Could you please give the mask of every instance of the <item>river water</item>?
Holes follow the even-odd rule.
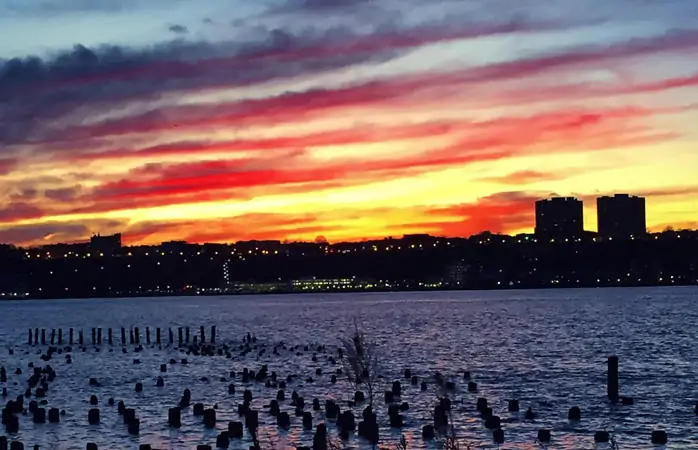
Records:
[[[438,443],[422,441],[420,428],[429,422],[438,391],[432,383],[426,393],[403,379],[403,400],[410,403],[403,430],[390,430],[382,392],[402,376],[405,367],[424,379],[438,371],[457,382],[458,390],[453,396],[453,418],[458,436],[474,448],[497,448],[475,409],[476,397],[485,397],[502,419],[506,442],[502,449],[534,449],[538,429],[551,429],[553,438],[549,448],[572,449],[609,448],[593,442],[595,430],[609,429],[623,450],[652,448],[649,437],[653,429],[667,430],[670,448],[698,448],[697,417],[693,410],[698,396],[698,288],[660,288],[656,289],[618,289],[257,296],[25,301],[0,303],[0,365],[7,368],[9,399],[25,392],[29,362],[39,363],[40,347],[27,346],[28,327],[63,328],[84,329],[87,344],[92,327],[115,328],[115,341],[120,327],[174,328],[183,327],[217,326],[218,342],[238,343],[249,330],[258,337],[258,343],[284,342],[288,345],[325,344],[331,353],[356,318],[364,330],[378,343],[379,369],[382,376],[376,411],[381,422],[381,447],[393,448],[402,433],[411,449],[436,448]],[[214,445],[216,436],[232,420],[239,420],[236,409],[245,387],[254,391],[253,407],[260,410],[262,440],[278,449],[311,444],[312,432],[305,431],[287,401],[281,407],[291,413],[293,427],[287,432],[277,428],[274,419],[262,409],[277,392],[262,383],[243,385],[240,379],[222,381],[231,370],[258,369],[263,363],[281,376],[299,375],[286,391],[297,390],[306,400],[336,398],[344,410],[354,391],[342,379],[331,385],[329,374],[336,369],[322,353],[314,363],[311,352],[286,352],[279,356],[250,354],[231,358],[184,355],[175,348],[148,346],[138,354],[103,344],[99,352],[90,344],[84,353],[74,346],[72,364],[66,364],[64,355],[57,355],[49,362],[58,374],[47,396],[48,406],[66,409],[61,424],[33,424],[30,416],[20,418],[20,431],[9,438],[45,449],[84,449],[87,442],[96,442],[100,449],[136,449],[145,442],[158,449],[192,449],[203,443]],[[181,430],[171,430],[167,425],[167,409],[176,405],[185,387],[192,391],[192,401],[217,406],[218,430],[205,430],[201,419],[184,410]],[[621,394],[634,397],[635,406],[611,406],[606,400],[606,360],[609,355],[619,355]],[[130,436],[115,408],[105,404],[110,396],[135,409],[142,425],[139,437]],[[88,399],[93,393],[100,398],[102,425],[87,426]],[[507,400],[519,399],[523,411],[530,405],[537,415],[533,423],[507,411]],[[469,370],[479,386],[478,394],[468,393],[462,371]],[[574,406],[580,406],[583,420],[575,424],[567,421],[567,411]],[[159,374],[160,364],[187,357],[189,365],[171,364],[167,373]],[[352,435],[346,448],[370,448],[364,441]],[[250,440],[232,441],[230,448],[249,448]],[[163,388],[155,388],[155,378],[161,374],[166,382]],[[97,378],[103,386],[91,388],[87,380]],[[227,395],[230,381],[238,387],[235,395]],[[135,393],[135,382],[143,382],[144,392]],[[314,412],[315,424],[323,420],[322,412]],[[14,375],[17,367],[24,369],[24,375]],[[336,427],[329,425],[330,434],[336,434]]]

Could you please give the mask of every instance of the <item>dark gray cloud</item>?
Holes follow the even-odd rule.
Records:
[[[38,197],[39,191],[34,188],[29,187],[25,188],[13,189],[11,193],[3,193],[3,195],[7,195],[12,201],[21,201],[32,200]]]
[[[50,240],[56,242],[73,241],[89,234],[86,226],[81,224],[55,223],[41,223],[43,224],[25,225],[2,228],[0,228],[0,242],[12,242],[20,245],[25,243],[32,242],[53,237],[58,237]]]
[[[311,27],[298,26],[296,31],[257,26],[244,28],[237,39],[224,42],[176,41],[140,48],[109,46],[90,48],[80,45],[46,58],[31,56],[0,61],[0,146],[44,143],[52,139],[53,148],[71,150],[72,143],[55,141],[59,131],[93,121],[97,114],[128,109],[130,115],[157,118],[161,113],[148,103],[170,93],[242,86],[283,78],[318,73],[374,61],[385,61],[412,49],[399,43],[414,41],[414,46],[438,41],[439,35],[432,30],[442,23],[465,30],[477,27],[477,22],[510,24],[510,33],[526,28],[525,22],[511,22],[511,17],[542,17],[547,20],[566,10],[549,2],[530,0],[527,14],[512,0],[494,0],[490,3],[474,0],[442,2],[444,15],[460,7],[471,15],[452,15],[440,22],[425,19],[409,26],[400,21],[360,31],[351,26],[330,26],[314,22]],[[670,18],[689,11],[691,3],[679,0],[664,3],[664,12],[657,11],[657,2],[634,0],[620,0],[599,6],[599,16],[623,18],[640,17],[656,11],[658,19],[670,24]],[[386,11],[395,6],[395,0],[282,0],[280,10],[293,11],[352,11],[357,8],[382,8]],[[95,7],[112,8],[129,2],[100,0]],[[587,16],[576,6],[571,6],[577,13],[574,17],[582,22]],[[2,161],[13,161],[0,153],[0,175],[8,164]],[[411,5],[434,4],[418,0],[403,0]],[[578,0],[588,8],[599,0]],[[80,0],[70,5],[87,4],[87,0]],[[627,12],[622,5],[637,7]],[[492,10],[501,16],[494,20]],[[302,26],[309,21],[299,20]]]
[[[102,12],[111,13],[127,11],[131,11],[145,7],[165,7],[175,2],[180,2],[183,0],[64,0],[0,0],[0,11],[4,11],[9,15],[15,15],[30,16],[34,17],[61,14],[68,14],[86,12]]]
[[[4,221],[10,219],[16,220],[19,219],[34,218],[42,216],[42,210],[35,206],[29,203],[21,201],[17,201],[8,204],[0,208],[0,221]]]
[[[294,5],[299,8],[303,8],[313,10],[320,10],[335,9],[361,6],[373,3],[379,3],[375,0],[292,0],[289,5]]]
[[[393,51],[376,51],[361,53],[331,54],[325,49],[357,37],[350,29],[340,27],[323,30],[309,29],[296,33],[258,27],[239,40],[219,43],[175,41],[142,49],[108,46],[90,48],[80,45],[45,59],[33,56],[0,61],[0,144],[13,145],[42,141],[49,138],[52,130],[65,126],[66,122],[79,123],[86,121],[96,113],[126,105],[134,101],[144,102],[174,91],[195,91],[208,88],[241,86],[281,78],[321,72],[365,62],[383,60],[394,55]]]
[[[146,121],[161,118],[160,108],[152,106],[152,102],[169,93],[197,92],[208,89],[238,87],[284,78],[315,74],[370,62],[383,62],[410,51],[415,47],[439,41],[534,30],[538,29],[536,24],[504,21],[460,27],[431,24],[409,27],[393,25],[376,30],[358,32],[347,26],[316,28],[312,27],[293,32],[259,26],[246,28],[239,40],[215,43],[200,41],[174,41],[141,49],[113,46],[90,48],[80,45],[45,59],[33,56],[0,61],[0,145],[13,146],[51,142],[53,151],[69,151],[82,140],[98,136],[86,135],[67,137],[65,131],[95,120],[95,116],[107,112],[129,110],[127,114]]]
[[[176,34],[185,34],[189,31],[187,27],[183,25],[177,24],[173,25],[172,25],[167,29],[172,32]]]
[[[66,202],[72,200],[78,196],[82,192],[82,188],[79,184],[75,186],[62,188],[52,189],[48,189],[44,192],[44,196],[48,199],[59,202]]]
[[[42,241],[48,244],[63,242],[73,242],[83,240],[88,236],[96,232],[102,232],[106,234],[113,231],[121,230],[125,227],[125,223],[114,220],[93,220],[83,223],[49,222],[36,224],[20,225],[5,227],[0,227],[0,242],[10,242],[20,245]]]
[[[285,0],[278,4],[270,6],[265,13],[265,17],[277,17],[292,16],[292,23],[296,21],[298,16],[305,16],[312,20],[322,19],[326,23],[349,23],[354,26],[379,25],[383,23],[390,23],[402,18],[402,11],[410,9],[410,3],[414,6],[422,0],[403,0],[399,4],[393,0]]]
[[[685,27],[691,24],[698,25],[698,3],[694,0],[578,0],[571,1],[529,0],[333,0],[280,0],[270,7],[267,13],[271,15],[280,14],[318,15],[339,17],[349,20],[357,17],[372,22],[383,19],[390,14],[404,14],[414,20],[441,17],[482,20],[502,19],[520,16],[554,20],[574,18],[585,20],[621,23],[633,22],[641,22],[645,25],[662,27],[668,24]]]

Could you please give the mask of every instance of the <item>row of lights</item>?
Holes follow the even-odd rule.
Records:
[[[536,243],[539,241],[535,238],[526,237],[517,239],[517,243],[531,242]],[[74,252],[70,251],[63,254],[64,257],[73,256],[80,256],[80,252]],[[565,238],[564,242],[582,242],[582,238]],[[279,250],[262,250],[262,254],[278,254]],[[492,239],[488,237],[486,239],[477,241],[478,244],[491,243]],[[411,244],[409,248],[423,247],[423,244]],[[167,254],[173,254],[173,251],[165,252],[160,251],[161,255],[164,256]],[[230,255],[237,253],[237,252],[244,253],[244,251],[240,251],[233,249]],[[386,250],[395,248],[394,244],[389,246],[385,247]],[[654,234],[653,237],[656,240],[660,238],[660,234]],[[443,241],[437,241],[433,243],[434,248]],[[675,235],[676,239],[681,239],[682,235],[680,233]],[[331,249],[331,245],[324,246],[326,251]],[[636,240],[637,236],[631,235],[630,240]],[[592,240],[596,243],[600,238],[595,237]],[[501,243],[507,243],[507,239],[501,239]],[[260,248],[255,246],[254,252],[258,252]],[[446,244],[448,246],[452,245],[451,241],[447,241]],[[197,251],[196,255],[201,255],[202,251]],[[30,253],[26,252],[26,257],[31,257]],[[104,252],[100,252],[98,256],[104,256]],[[47,250],[46,255],[50,256],[51,252]],[[608,237],[607,240],[612,241],[613,237]],[[378,247],[375,243],[371,246],[374,248]],[[252,254],[253,250],[248,250],[247,253]],[[184,252],[179,251],[179,255],[184,255]],[[550,242],[556,242],[556,239],[551,239]],[[132,252],[128,252],[128,256],[132,256]],[[149,252],[145,252],[145,256],[149,256]],[[361,249],[366,250],[365,244]],[[355,248],[351,251],[355,251],[360,250]],[[88,258],[92,253],[87,253]],[[219,255],[218,250],[214,254]],[[397,248],[402,249],[399,245]],[[561,238],[560,242],[564,241]]]
[[[242,254],[255,255],[278,255],[280,250],[269,250],[256,248],[253,250],[243,251],[231,250],[230,255]],[[336,250],[328,246],[324,248],[326,253],[348,253],[362,251],[366,251],[368,247]],[[402,246],[397,246],[392,245],[380,248],[377,244],[370,247],[374,251],[389,251],[395,249],[402,250]],[[571,239],[567,238],[558,240],[553,238],[549,241],[550,243],[563,242],[568,243],[573,242],[582,243],[582,238]],[[424,244],[412,244],[405,247],[412,249],[421,249],[425,248]],[[80,257],[80,253],[76,252],[63,253],[63,258],[67,258],[71,256]],[[537,243],[537,239],[518,239],[516,243],[524,243],[528,242]],[[476,241],[480,245],[492,243],[491,239]],[[52,259],[51,252],[46,252],[46,259]],[[83,257],[89,258],[93,256],[92,253],[86,253]],[[174,252],[160,252],[161,257]],[[32,253],[26,252],[25,254],[27,258],[32,258]],[[33,256],[35,258],[41,258],[42,254],[38,253]],[[101,252],[94,255],[104,257],[105,253]],[[432,246],[437,247],[440,242],[434,242]],[[502,244],[507,243],[507,239],[501,239]],[[593,242],[598,242],[599,238],[592,238]],[[677,233],[676,238],[681,240],[681,235]],[[196,255],[200,256],[202,252],[197,250]],[[656,235],[652,238],[658,240],[660,236]],[[451,246],[452,242],[446,242],[446,246]],[[133,252],[128,252],[127,256],[133,256]],[[144,256],[150,256],[150,252],[145,252]],[[179,252],[179,256],[184,256],[185,252]],[[630,236],[631,240],[635,240],[636,236]],[[218,250],[213,254],[219,255]],[[607,240],[612,241],[612,236]],[[156,250],[155,254],[159,253]],[[306,254],[302,253],[303,257]]]

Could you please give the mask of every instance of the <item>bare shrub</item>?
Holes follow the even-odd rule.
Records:
[[[348,381],[355,390],[359,390],[364,384],[368,390],[369,406],[373,407],[375,391],[377,383],[377,371],[378,361],[376,349],[378,345],[359,326],[358,322],[355,318],[354,323],[354,330],[350,335],[340,338],[341,347],[344,354],[341,360]]]
[[[474,448],[471,443],[466,443],[464,439],[457,437],[455,430],[453,416],[451,407],[445,410],[448,421],[447,429],[439,435],[440,443],[440,448],[444,450],[471,450]],[[440,396],[437,396],[438,403],[442,403],[445,400],[451,403],[448,391],[443,389]]]

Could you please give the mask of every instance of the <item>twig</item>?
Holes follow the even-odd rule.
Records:
[[[472,450],[472,445],[459,439],[456,435],[451,406],[446,411],[448,422],[447,428],[448,430],[441,443],[441,448],[444,450]],[[450,405],[450,399],[447,391],[443,389],[440,396],[437,398],[441,404],[442,399],[448,400]]]
[[[396,446],[396,450],[406,450],[408,449],[408,445],[406,439],[404,435],[401,435],[401,437],[400,441]]]
[[[377,381],[377,370],[378,360],[376,352],[376,343],[367,336],[358,325],[358,321],[354,318],[354,332],[349,336],[340,338],[341,346],[344,353],[342,360],[342,364],[347,375],[347,380],[355,390],[359,390],[360,386],[365,384],[368,390],[369,406],[373,406],[374,400],[375,388]]]

